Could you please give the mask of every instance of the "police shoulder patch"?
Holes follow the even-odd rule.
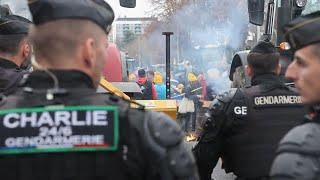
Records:
[[[51,107],[35,108],[31,108],[0,110],[0,154],[42,153],[57,152],[98,151],[113,151],[117,150],[119,138],[119,121],[118,108],[114,106],[49,106]]]

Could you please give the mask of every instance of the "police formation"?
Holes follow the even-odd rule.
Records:
[[[86,0],[66,0],[62,1],[54,0],[29,1],[29,7],[33,18],[34,24],[29,33],[29,39],[33,46],[35,58],[33,62],[35,70],[22,80],[15,92],[9,90],[15,82],[22,78],[22,65],[29,57],[31,49],[25,38],[28,31],[25,21],[15,16],[9,16],[1,19],[0,30],[1,43],[0,52],[1,91],[11,94],[1,99],[0,122],[0,165],[1,179],[13,180],[62,179],[67,180],[133,179],[194,180],[198,179],[197,171],[192,153],[186,150],[183,140],[183,135],[177,124],[165,115],[137,109],[130,108],[130,103],[112,95],[95,94],[104,64],[107,36],[114,18],[114,13],[110,6],[103,0],[90,1]],[[11,47],[11,39],[17,36],[21,37],[14,40],[16,47]]]
[[[0,125],[0,171],[1,179],[19,180],[56,179],[86,179],[139,179],[188,180],[198,179],[197,170],[193,156],[187,151],[183,141],[183,135],[177,124],[165,115],[131,108],[129,102],[113,95],[95,94],[104,64],[108,34],[114,18],[114,13],[110,6],[102,0],[80,0],[76,1],[40,0],[28,2],[35,24],[29,31],[29,21],[17,16],[8,16],[0,19],[0,90],[5,96],[1,96]],[[193,150],[200,175],[202,180],[211,179],[212,171],[220,157],[223,161],[223,167],[228,172],[233,172],[239,180],[252,180],[275,179],[315,180],[320,178],[319,156],[320,148],[319,104],[320,98],[319,72],[320,64],[319,46],[320,36],[316,31],[320,29],[320,12],[294,19],[285,29],[286,37],[294,54],[294,60],[288,68],[286,76],[294,81],[301,95],[299,96],[296,89],[284,84],[279,76],[280,72],[279,55],[272,44],[268,42],[260,42],[249,52],[246,72],[251,78],[251,86],[231,90],[217,97],[213,102],[197,144]],[[35,70],[29,74],[27,68],[31,58],[31,43],[33,47],[35,57],[33,63]],[[307,104],[312,111],[303,119],[306,109],[301,103]]]

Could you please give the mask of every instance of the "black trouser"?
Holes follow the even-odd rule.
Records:
[[[179,115],[180,117],[180,121],[181,129],[185,131],[187,133],[189,132],[190,122],[190,121],[192,117],[192,113],[188,112],[189,113],[184,113]]]

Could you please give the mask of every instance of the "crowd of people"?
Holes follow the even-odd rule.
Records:
[[[294,57],[286,72],[286,79],[294,82],[295,86],[285,83],[280,76],[281,71],[280,55],[273,43],[266,41],[260,41],[249,52],[245,72],[251,79],[251,85],[239,88],[234,88],[222,93],[215,91],[214,86],[222,82],[219,71],[212,69],[206,74],[194,72],[191,63],[185,65],[185,82],[174,88],[181,99],[179,105],[179,121],[182,128],[166,115],[137,108],[131,108],[131,102],[111,94],[96,94],[105,62],[108,35],[115,16],[109,4],[102,0],[63,0],[36,0],[28,3],[34,22],[11,14],[0,18],[0,150],[0,170],[2,179],[19,180],[53,179],[58,180],[90,180],[113,179],[121,180],[138,179],[185,180],[211,180],[213,170],[220,157],[226,172],[233,172],[239,180],[312,180],[319,179],[320,131],[319,119],[320,87],[319,81],[320,75],[320,36],[317,32],[320,28],[320,11],[299,17],[284,27],[285,38]],[[166,91],[161,73],[139,69],[136,76],[132,74],[129,79],[138,83],[142,92],[136,99],[166,99]],[[186,147],[183,130],[187,133],[194,132],[201,113],[205,115],[197,143],[191,151]],[[207,113],[201,112],[205,100],[213,101]],[[231,74],[235,80],[238,73]]]
[[[179,77],[179,81],[174,79],[174,75],[172,80],[177,82],[171,85],[171,99],[177,100],[178,104],[178,121],[181,127],[187,135],[195,135],[195,132],[201,123],[203,119],[202,117],[204,113],[203,104],[206,101],[212,101],[217,93],[214,83],[207,83],[206,77],[209,77],[212,82],[218,82],[216,81],[220,76],[218,70],[214,69],[209,70],[207,74],[201,73],[195,73],[190,62],[186,61],[184,70],[182,77]],[[160,72],[150,70],[140,69],[135,73],[131,73],[129,76],[129,81],[133,82],[137,82],[141,90],[141,94],[136,95],[134,98],[140,100],[166,100],[166,86],[163,80],[164,78]]]

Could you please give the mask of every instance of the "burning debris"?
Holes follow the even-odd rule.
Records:
[[[190,133],[185,136],[185,140],[188,142],[196,141],[197,140],[197,136],[193,133]]]

